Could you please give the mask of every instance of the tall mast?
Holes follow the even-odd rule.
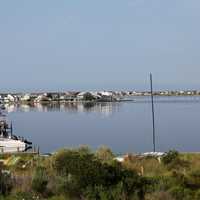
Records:
[[[11,137],[13,134],[13,125],[11,120],[10,130],[11,132]]]
[[[152,75],[150,72],[150,80],[151,94],[151,98],[152,112],[152,124],[153,138],[153,152],[156,152],[156,148],[155,133],[155,114],[154,105],[154,101],[153,86],[153,82]]]

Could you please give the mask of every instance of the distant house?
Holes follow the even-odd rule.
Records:
[[[97,98],[101,98],[97,93],[93,92],[80,92],[77,96],[77,100],[80,101],[93,101],[99,99]]]
[[[31,99],[31,98],[30,94],[25,94],[25,95],[21,97],[21,101],[30,101]]]
[[[60,95],[60,100],[63,101],[75,101],[77,96],[77,93],[73,92],[66,92],[66,93],[61,96]]]
[[[45,94],[41,95],[40,95],[36,98],[35,98],[34,102],[38,103],[39,102],[45,102],[50,101],[52,100],[48,97],[47,96],[46,92]]]
[[[51,100],[54,101],[59,101],[60,100],[60,96],[64,95],[63,94],[56,92],[52,92],[50,93],[46,93],[46,95],[45,96]]]
[[[102,96],[112,96],[114,94],[112,92],[102,91],[98,93]]]
[[[116,97],[114,96],[112,92],[102,91],[104,92],[99,92],[99,93],[101,96],[100,101],[109,102],[116,100]]]
[[[5,101],[3,102],[9,103],[10,102],[14,102],[15,100],[14,96],[10,94],[6,95],[8,96],[5,96],[3,100]]]
[[[88,92],[81,92],[79,93],[78,93],[76,97],[77,97],[77,100],[83,100],[84,99],[84,95]]]
[[[101,95],[97,92],[90,92],[95,99],[97,100],[101,99]]]

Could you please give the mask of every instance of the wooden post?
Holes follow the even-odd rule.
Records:
[[[141,166],[141,174],[143,177],[144,173],[144,168],[145,167]]]

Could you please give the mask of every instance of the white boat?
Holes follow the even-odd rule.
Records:
[[[19,140],[15,140],[10,138],[0,138],[0,152],[3,153],[9,153],[20,152],[24,152],[26,150],[27,146],[25,142]]]
[[[24,152],[29,149],[31,148],[32,143],[28,141],[21,137],[19,137],[13,134],[13,131],[12,124],[9,126],[1,112],[0,113],[0,153],[11,153],[20,152]]]

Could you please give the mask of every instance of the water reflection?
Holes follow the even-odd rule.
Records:
[[[119,109],[123,103],[124,102],[83,102],[85,103],[77,102],[54,103],[56,102],[52,103],[43,103],[11,104],[5,104],[6,111],[9,113],[16,112],[63,112],[76,113],[80,113],[84,112],[100,113],[103,115],[108,116],[116,112],[119,112]],[[156,104],[163,103],[200,103],[200,96],[156,96],[155,95],[154,100]],[[146,104],[150,103],[151,99],[149,96],[134,96],[136,97],[131,97],[126,99],[130,99],[129,103],[139,103]]]
[[[134,101],[105,103],[68,103],[34,104],[6,105],[6,111],[9,112],[8,117],[10,121],[13,121],[15,134],[28,138],[34,144],[39,145],[42,152],[52,152],[59,148],[79,146],[81,144],[86,144],[96,149],[99,145],[106,145],[112,148],[114,152],[143,152],[152,150],[152,129],[151,106],[149,101],[149,97],[134,97]],[[156,138],[158,151],[167,151],[170,149],[176,149],[180,151],[200,151],[199,145],[200,135],[199,136],[200,125],[199,121],[200,115],[200,97],[195,96],[193,97],[155,97],[156,119]]]
[[[84,103],[41,103],[21,104],[6,104],[5,106],[6,112],[10,113],[15,112],[59,112],[78,113],[84,113],[86,112],[99,113],[105,116],[109,116],[113,114],[114,113],[119,111],[120,103],[116,102],[106,102],[96,103],[90,102],[86,102]]]

